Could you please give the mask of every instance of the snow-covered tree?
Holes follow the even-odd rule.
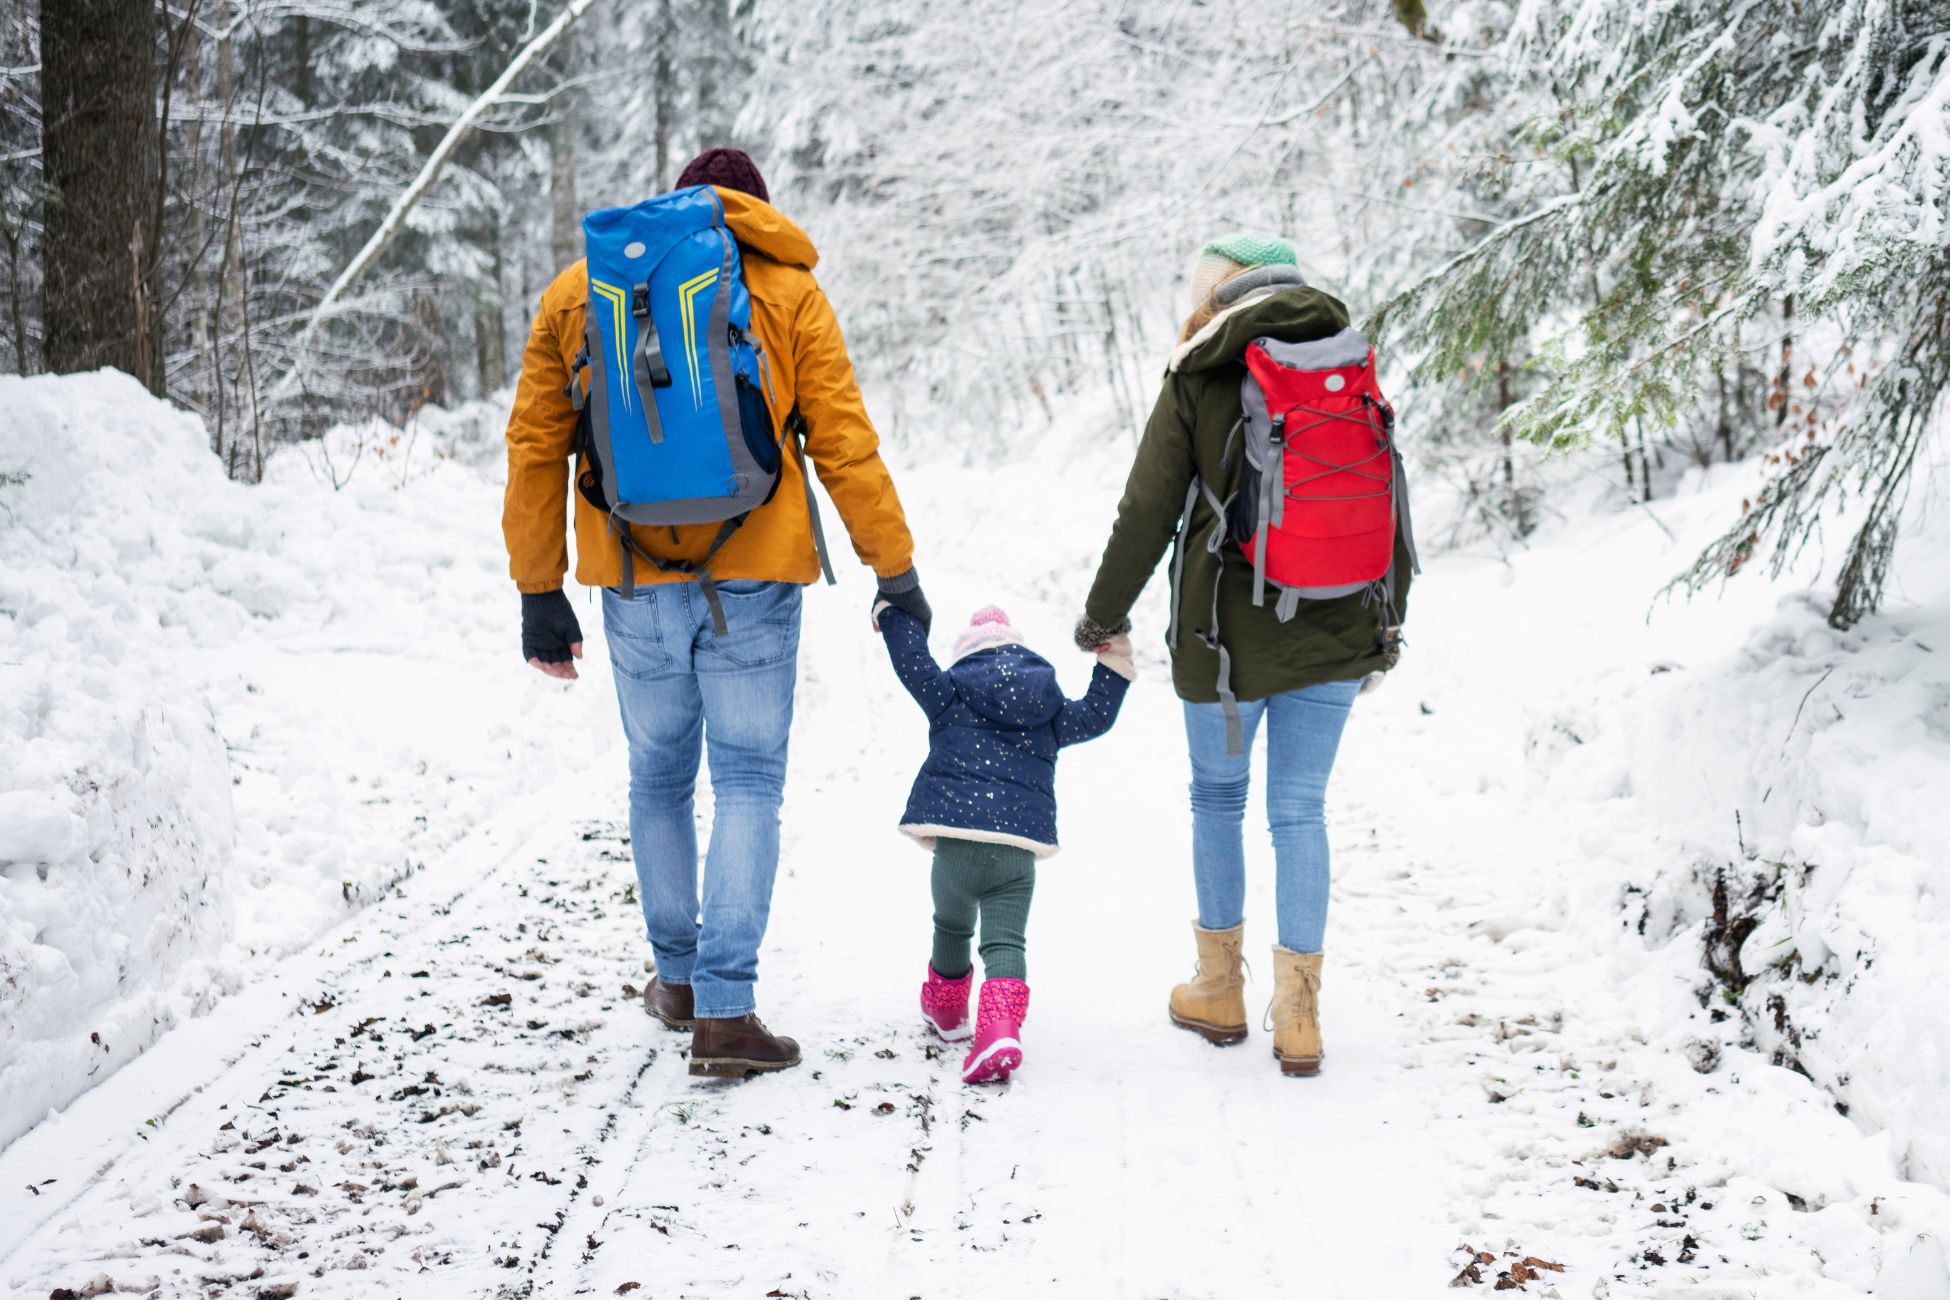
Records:
[[[1572,8],[1533,6],[1508,40],[1506,58],[1548,70],[1554,106],[1512,126],[1512,149],[1540,151],[1561,169],[1561,183],[1410,287],[1383,315],[1425,348],[1424,377],[1468,374],[1481,358],[1528,354],[1535,390],[1502,417],[1516,435],[1562,447],[1610,438],[1626,449],[1629,489],[1649,491],[1647,437],[1666,435],[1705,454],[1735,455],[1767,437],[1775,472],[1748,511],[1687,577],[1693,585],[1737,572],[1769,540],[1781,565],[1836,511],[1853,508],[1832,616],[1842,626],[1876,606],[1923,426],[1939,403],[1950,360],[1943,321],[1950,271],[1945,255],[1950,37],[1943,5],[1903,0],[1727,6],[1696,0],[1654,7],[1597,0]],[[1478,368],[1476,388],[1494,380]]]

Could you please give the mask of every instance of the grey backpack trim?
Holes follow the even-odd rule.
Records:
[[[646,421],[652,444],[664,441],[659,414],[654,398],[656,390],[671,386],[671,377],[664,359],[660,336],[650,311],[647,275],[645,280],[633,287],[631,312],[637,328],[632,357],[632,372],[638,391],[644,397]],[[586,320],[594,314],[586,313]]]
[[[737,245],[721,223],[714,228],[723,245],[719,282],[705,327],[708,368],[732,472],[733,490],[729,495],[655,502],[609,502],[608,524],[622,551],[622,596],[633,599],[638,558],[663,573],[681,573],[698,581],[711,613],[715,633],[723,637],[728,629],[710,563],[752,512],[769,501],[783,472],[784,445],[779,470],[769,474],[757,461],[745,439],[732,352],[733,330],[729,320],[730,286]],[[578,392],[573,367],[568,391],[578,411],[589,403],[590,441],[600,480],[615,492],[614,456],[610,432],[607,362],[593,309],[585,307],[585,346],[577,361],[589,367],[587,390]],[[673,385],[648,303],[648,286],[654,267],[631,290],[632,315],[638,325],[629,378],[643,400],[646,425],[652,443],[664,441],[655,392]],[[722,524],[701,561],[668,561],[650,554],[632,536],[629,525],[672,526],[715,522]],[[822,572],[829,586],[835,582],[804,447],[806,424],[795,407],[787,419],[786,436],[795,443],[806,487],[810,525]],[[762,382],[769,391],[769,363],[757,338],[746,331],[744,338],[756,352]]]
[[[1226,560],[1224,548],[1231,541],[1231,515],[1237,496],[1221,501],[1201,478],[1194,476],[1181,514],[1171,568],[1169,646],[1175,653],[1182,639],[1185,560],[1192,545],[1203,544],[1217,559],[1219,569],[1214,585],[1208,626],[1196,634],[1219,658],[1216,689],[1225,718],[1228,756],[1243,756],[1243,721],[1231,680],[1231,657],[1220,636],[1218,600]],[[1242,482],[1258,476],[1262,502],[1270,491],[1274,506],[1259,519],[1254,603],[1263,605],[1266,582],[1263,571],[1268,519],[1283,518],[1285,497],[1283,457],[1271,454],[1276,445],[1283,447],[1286,431],[1281,426],[1276,444],[1274,423],[1256,381],[1248,370],[1241,386],[1242,414],[1229,435],[1222,465],[1231,460],[1233,444],[1244,430]],[[1364,604],[1377,604],[1384,631],[1399,621],[1396,606],[1397,567],[1391,562],[1382,580],[1314,588],[1279,587],[1274,613],[1281,623],[1291,622],[1304,600],[1330,600],[1366,592]],[[1298,343],[1258,340],[1280,363],[1301,368],[1333,368],[1364,361],[1371,351],[1366,339],[1350,329],[1329,338]],[[1412,573],[1421,573],[1409,510],[1405,466],[1395,441],[1392,418],[1383,406],[1381,431],[1390,455],[1397,534],[1405,544]],[[1193,515],[1202,499],[1215,516],[1200,542],[1193,534]]]

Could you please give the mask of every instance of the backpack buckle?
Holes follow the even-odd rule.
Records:
[[[648,284],[644,283],[634,287],[632,295],[632,315],[641,320],[650,316],[650,298]]]

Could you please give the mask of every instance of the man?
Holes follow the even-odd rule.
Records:
[[[797,668],[802,589],[821,573],[804,471],[788,445],[779,487],[710,560],[726,630],[717,634],[705,594],[689,574],[640,564],[626,583],[621,548],[605,515],[576,492],[577,581],[603,590],[604,622],[629,751],[631,835],[643,909],[657,968],[643,999],[648,1013],[672,1029],[692,1031],[691,1073],[743,1076],[797,1065],[799,1045],[768,1030],[754,1013],[757,953],[766,928],[779,852],[779,821]],[[840,513],[858,556],[879,578],[876,596],[929,620],[913,565],[913,544],[829,303],[811,273],[818,256],[805,232],[773,207],[758,168],[741,150],[711,149],[684,167],[678,187],[713,184],[742,253],[754,331],[767,359],[774,430],[796,409],[805,422],[804,448]],[[503,519],[511,573],[521,593],[523,657],[549,676],[574,680],[583,637],[562,585],[567,564],[564,522],[579,417],[565,389],[583,338],[588,272],[579,260],[548,286],[534,322],[507,436],[509,468]],[[636,546],[660,561],[701,563],[717,535],[716,524],[631,529]],[[693,799],[701,752],[709,752],[715,814],[700,898]]]

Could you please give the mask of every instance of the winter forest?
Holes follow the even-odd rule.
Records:
[[[995,0],[10,0],[0,10],[0,1282],[6,1296],[801,1296],[1419,1297],[1495,1289],[1558,1297],[1950,1298],[1950,712],[1950,0]],[[618,527],[556,479],[566,603],[544,606],[513,552],[525,412],[566,400],[543,293],[585,254],[585,215],[671,192],[701,150],[745,150],[806,252],[863,398],[865,442],[833,442],[842,404],[799,358],[776,507],[802,512],[812,472],[838,586],[807,585],[756,1008],[804,1059],[748,1079],[698,1078],[710,1013],[660,1015],[673,972],[647,942],[641,644],[589,553]],[[1279,736],[1249,761],[1240,1046],[1200,1042],[1175,991],[1214,978],[1197,745],[1171,586],[1193,544],[1196,491],[1171,481],[1172,554],[1136,596],[1121,654],[1096,606],[1152,448],[1198,364],[1194,265],[1238,233],[1291,245],[1291,273],[1373,343],[1421,565],[1387,660],[1309,677],[1360,680],[1325,797],[1332,889],[1311,976],[1294,986]],[[1110,732],[1053,760],[1063,852],[1037,864],[1015,1076],[963,1081],[996,1020],[983,982],[972,1050],[915,1010],[944,870],[908,843],[944,716],[887,661],[911,602],[855,484],[880,466],[898,493],[937,656],[1034,649],[1070,697],[1131,684]],[[707,703],[695,815],[707,935],[735,783]],[[767,348],[756,260],[783,260],[724,198]],[[1291,1078],[1290,1016],[1319,1019],[1318,1078]],[[725,603],[789,581],[725,551]]]

